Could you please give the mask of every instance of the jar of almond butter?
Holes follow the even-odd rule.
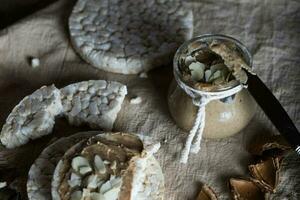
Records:
[[[198,120],[199,124],[204,123],[203,137],[208,138],[224,138],[235,134],[241,131],[250,121],[253,117],[256,109],[255,101],[246,89],[247,81],[247,76],[244,69],[250,70],[252,63],[252,59],[251,55],[245,46],[239,41],[233,38],[222,35],[214,35],[210,34],[196,37],[184,43],[177,51],[174,58],[173,65],[174,78],[170,86],[168,96],[168,103],[171,116],[179,127],[187,131],[191,130],[195,124],[196,118],[199,112],[199,99],[203,104],[203,97],[210,100],[205,102],[205,107],[200,111],[205,113],[205,117],[204,121]],[[219,98],[209,98],[217,96]]]

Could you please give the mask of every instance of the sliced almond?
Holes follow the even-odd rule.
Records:
[[[184,61],[184,63],[187,67],[188,66],[192,63],[196,61],[196,58],[192,56],[190,56],[190,55],[186,57]]]
[[[101,174],[105,174],[107,170],[106,171],[106,167],[105,164],[99,155],[95,155],[94,160],[95,167],[97,171]]]
[[[72,188],[76,186],[80,186],[81,184],[81,177],[78,175],[74,173],[71,173],[71,176],[69,181],[68,182],[69,186]]]
[[[197,200],[216,200],[218,199],[215,193],[209,186],[205,185],[204,184],[201,188],[201,190],[197,198]]]
[[[221,77],[222,74],[220,70],[215,71],[209,78],[208,81],[211,82]]]
[[[199,81],[203,79],[204,77],[204,73],[205,65],[202,63],[198,62],[194,62],[190,64],[189,67],[189,68],[191,72],[192,79],[195,81]]]
[[[83,200],[88,199],[90,198],[91,190],[89,189],[84,188],[82,194],[82,198]]]
[[[205,73],[205,82],[208,82],[209,80],[212,75],[212,74],[211,70],[206,70]]]
[[[265,199],[265,195],[264,194],[260,189],[253,181],[244,179],[239,179],[231,178],[229,181],[229,183],[232,194],[234,200],[263,200]]]
[[[251,174],[255,179],[251,180],[254,182],[259,185],[262,189],[273,193],[276,191],[276,187],[278,183],[280,165],[279,158],[268,158],[268,159],[259,163],[253,165],[249,165],[249,169]]]
[[[103,181],[101,181],[101,180],[98,176],[93,174],[94,175],[90,175],[88,178],[87,183],[87,188],[91,189],[95,189],[102,185]]]
[[[84,167],[79,167],[79,173],[83,175],[84,175],[92,171],[92,168],[88,166],[82,166]]]
[[[100,188],[99,192],[103,194],[104,193],[110,190],[111,188],[112,190],[112,187],[110,181],[106,181],[108,182],[103,183],[101,187]]]
[[[77,156],[72,159],[72,164],[71,162],[72,167],[76,172],[80,172],[80,174],[83,174],[79,171],[81,170],[83,172],[87,171],[91,171],[92,170],[90,166],[89,161],[85,158],[81,156]]]
[[[117,200],[119,195],[120,189],[120,187],[113,187],[113,188],[103,194],[103,195],[105,198],[106,199],[113,200]]]
[[[110,179],[110,183],[112,187],[117,187],[121,186],[122,182],[122,178],[121,177],[111,176]]]

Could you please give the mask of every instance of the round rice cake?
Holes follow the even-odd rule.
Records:
[[[153,68],[164,64],[168,64],[172,59],[173,54],[179,45],[192,37],[193,29],[193,17],[192,10],[187,8],[185,1],[173,0],[78,0],[73,10],[69,19],[69,29],[71,37],[71,41],[75,49],[83,59],[95,67],[106,71],[125,74],[137,74],[142,72],[146,72]]]
[[[153,155],[159,148],[159,144],[149,143],[144,146],[144,140],[137,135],[124,133],[109,133],[98,135],[87,140],[81,141],[69,149],[57,165],[53,176],[52,185],[52,196],[53,200],[82,199],[89,198],[93,199],[114,200],[132,200],[136,199],[145,200],[162,200],[164,191],[164,180],[161,168]]]
[[[18,105],[17,104],[7,118],[5,123],[2,128],[0,138],[2,144],[9,148],[14,148],[22,145],[26,143],[31,139],[35,139],[51,133],[54,125],[56,116],[62,113],[63,109],[61,102],[61,98],[60,91],[53,85],[49,86],[44,86],[34,92],[30,95],[22,99]]]
[[[77,143],[83,140],[101,133],[102,132],[96,131],[91,131],[87,132],[81,132],[68,137],[64,137],[59,139],[49,146],[45,148],[39,156],[35,161],[31,167],[28,174],[27,188],[27,192],[29,200],[52,200],[51,193],[51,183],[53,174],[56,166],[59,161],[63,156],[66,151],[71,147]]]
[[[120,83],[111,81],[99,80],[90,80],[69,85],[61,89],[62,99],[62,103],[64,110],[64,116],[66,117],[70,124],[77,126],[84,124],[88,124],[92,128],[99,128],[105,130],[111,130],[118,113],[120,111],[122,103],[127,93],[127,87]]]

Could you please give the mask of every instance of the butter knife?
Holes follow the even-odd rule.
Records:
[[[286,112],[280,103],[272,93],[258,76],[247,72],[248,78],[247,85],[248,83],[248,90],[253,97],[280,133],[287,141],[297,153],[300,156],[300,134],[295,125]]]

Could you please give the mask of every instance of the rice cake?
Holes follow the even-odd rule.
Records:
[[[106,71],[125,74],[137,74],[142,72],[146,72],[153,68],[171,62],[173,54],[181,43],[191,38],[193,31],[193,17],[192,10],[188,9],[185,2],[176,0],[129,0],[125,1],[119,0],[78,0],[69,18],[69,28],[71,39],[73,46],[79,55],[86,61],[95,67]]]
[[[60,91],[53,85],[49,86],[44,86],[37,90],[30,95],[22,99],[19,104],[15,106],[11,113],[7,118],[5,124],[3,125],[0,137],[2,144],[9,148],[14,148],[22,145],[26,143],[31,139],[35,139],[51,133],[54,125],[56,116],[62,113],[63,109],[61,102],[61,98]]]
[[[70,124],[78,126],[84,124],[88,124],[92,128],[99,128],[105,130],[111,130],[118,113],[121,109],[121,105],[127,93],[127,87],[120,83],[111,81],[99,80],[90,80],[69,85],[61,89],[62,99],[62,103],[64,110],[64,115],[68,120]]]
[[[78,199],[85,198],[92,198],[96,197],[101,199],[114,200],[114,199],[125,200],[136,199],[159,200],[163,200],[164,181],[160,166],[152,155],[159,149],[159,144],[146,142],[144,147],[144,140],[140,138],[136,135],[124,133],[108,133],[106,134],[101,134],[91,138],[87,141],[85,140],[78,143],[69,149],[64,156],[59,162],[55,170],[52,183],[52,196],[54,200]]]
[[[66,151],[71,147],[80,141],[101,133],[102,132],[96,131],[90,131],[88,132],[81,132],[68,137],[64,137],[59,139],[49,146],[44,149],[43,151],[35,161],[31,167],[28,174],[27,188],[27,192],[29,200],[52,200],[51,193],[51,183],[53,174],[56,166],[58,162],[63,156]]]

